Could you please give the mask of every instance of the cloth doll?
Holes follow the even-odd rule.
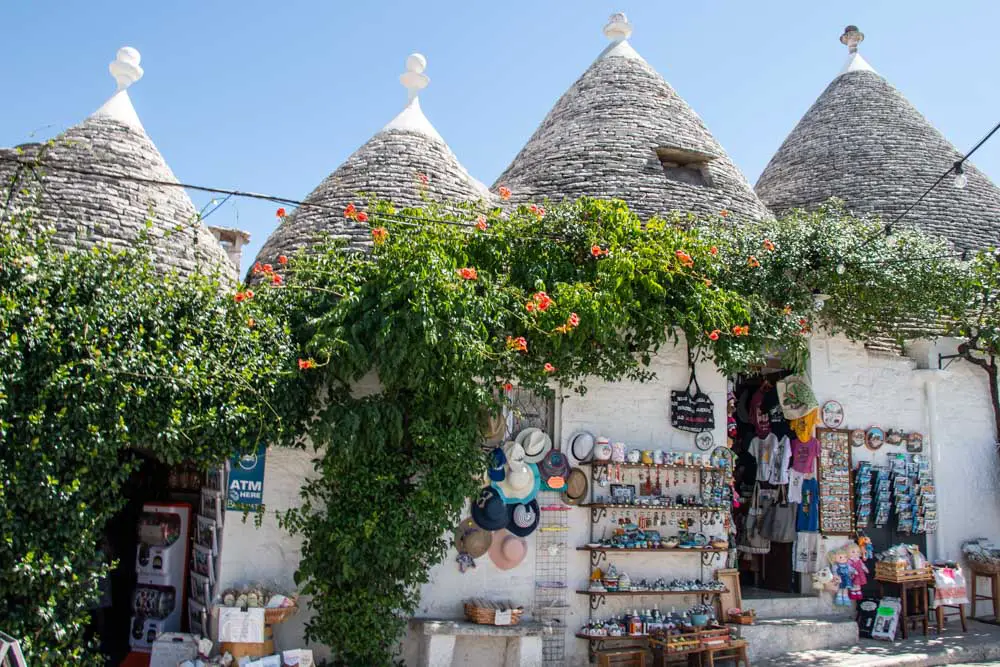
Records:
[[[858,544],[863,551],[863,560],[870,560],[874,557],[874,553],[872,541],[869,537],[862,535],[858,540]]]
[[[834,600],[834,604],[838,606],[850,606],[850,599],[848,593],[852,585],[854,571],[849,562],[850,559],[847,550],[842,548],[828,553],[828,559],[831,563],[830,568],[834,575],[837,581],[838,587]]]
[[[854,571],[852,575],[849,596],[849,600],[862,600],[862,588],[867,582],[867,575],[869,571],[863,559],[863,553],[861,547],[857,544],[852,543],[846,547],[849,559],[848,563]]]

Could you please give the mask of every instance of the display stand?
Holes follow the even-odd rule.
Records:
[[[817,463],[817,480],[819,492],[819,527],[822,534],[828,536],[851,536],[854,532],[854,520],[853,501],[854,497],[850,437],[850,431],[843,429],[816,428],[816,432],[821,448],[820,456]]]

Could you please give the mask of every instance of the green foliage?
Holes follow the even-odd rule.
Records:
[[[22,640],[30,665],[103,664],[82,639],[90,608],[96,600],[97,583],[107,570],[96,551],[106,522],[123,505],[122,485],[137,464],[137,448],[167,463],[190,461],[204,465],[217,464],[233,452],[281,437],[294,395],[274,391],[289,378],[277,372],[295,354],[288,327],[251,301],[235,305],[229,288],[214,277],[165,275],[153,264],[147,243],[127,252],[98,247],[88,251],[63,252],[52,244],[49,232],[27,214],[18,214],[0,225],[0,458],[0,628]]]

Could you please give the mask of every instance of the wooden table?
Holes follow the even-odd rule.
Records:
[[[928,584],[933,582],[924,579],[899,582],[878,579],[880,597],[885,597],[885,584],[899,586],[901,605],[901,617],[900,617],[902,636],[904,640],[908,638],[908,628],[911,623],[918,622],[922,624],[924,637],[928,635]],[[909,608],[909,593],[915,593],[914,598],[915,602],[914,609]]]

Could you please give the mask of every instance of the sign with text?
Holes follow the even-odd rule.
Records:
[[[241,510],[254,506],[260,506],[263,502],[264,475],[266,446],[260,445],[255,452],[243,455],[237,454],[231,458],[228,481],[227,502],[227,510]]]

